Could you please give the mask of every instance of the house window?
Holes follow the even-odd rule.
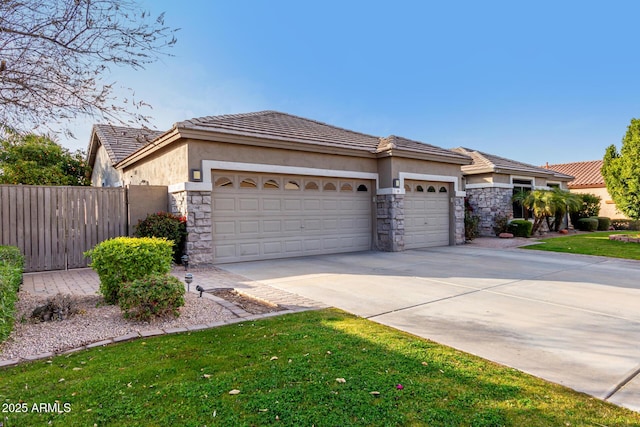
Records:
[[[532,191],[533,185],[532,180],[518,179],[513,179],[513,196],[521,192],[528,193]],[[513,219],[528,219],[532,217],[532,211],[524,208],[520,203],[513,202]]]

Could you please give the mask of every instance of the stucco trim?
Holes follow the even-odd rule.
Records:
[[[234,162],[211,160],[202,160],[202,172],[213,170],[227,170],[266,173],[316,176],[351,178],[375,180],[377,191],[378,187],[378,173],[341,170],[337,170],[291,166],[264,164]],[[211,184],[211,173],[203,173],[203,183]]]
[[[382,195],[401,194],[405,194],[405,192],[404,188],[379,188],[381,189],[377,189],[377,191],[376,195]]]
[[[458,181],[458,177],[453,176],[441,175],[424,174],[404,172],[399,172],[400,186],[403,190],[405,178],[406,179],[448,182],[453,183],[454,187],[455,197],[465,197],[467,192],[459,190]]]
[[[175,193],[185,191],[212,191],[212,186],[211,182],[183,182],[174,184],[168,186],[168,193]]]
[[[512,189],[514,185],[510,184],[500,183],[477,183],[475,184],[468,184],[466,185],[466,189],[472,189],[491,188],[499,188]]]

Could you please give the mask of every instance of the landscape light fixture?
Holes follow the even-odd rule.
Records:
[[[186,272],[188,270],[189,258],[188,254],[185,253],[181,258],[181,260],[184,266]]]
[[[204,288],[203,288],[199,285],[197,285],[196,288],[197,291],[199,291],[199,298],[203,297],[202,296],[203,291],[204,293]]]
[[[187,273],[185,276],[185,281],[187,284],[187,290],[189,293],[190,289],[190,284],[191,284],[193,280],[193,276],[191,273]]]

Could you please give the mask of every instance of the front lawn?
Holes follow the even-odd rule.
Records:
[[[608,236],[614,234],[628,234],[637,235],[638,231],[607,231],[582,234],[570,236],[540,239],[544,243],[522,247],[525,249],[549,251],[602,256],[640,260],[640,244],[615,241],[608,240]]]
[[[4,427],[32,425],[85,426],[97,425],[158,426],[241,426],[264,425],[299,426],[397,425],[464,426],[515,426],[640,425],[640,414],[624,409],[511,369],[334,309],[274,317],[191,333],[136,340],[0,370],[0,397]]]

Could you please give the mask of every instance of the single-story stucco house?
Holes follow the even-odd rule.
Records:
[[[603,160],[596,160],[592,161],[588,161],[548,165],[544,167],[564,174],[575,176],[574,179],[568,182],[569,191],[582,194],[587,193],[593,194],[601,198],[599,215],[615,219],[629,219],[624,214],[618,211],[615,204],[607,190],[601,171],[603,164]]]
[[[531,219],[530,214],[519,204],[512,202],[513,195],[520,191],[529,191],[535,189],[549,189],[555,187],[567,190],[567,183],[574,178],[570,175],[520,162],[468,148],[459,147],[452,150],[472,158],[472,163],[461,167],[465,182],[464,187],[469,205],[473,208],[473,214],[479,216],[479,232],[481,236],[495,236],[493,229],[497,215],[504,215],[512,219]]]
[[[466,154],[396,136],[378,137],[275,111],[203,117],[175,123],[169,131],[159,132],[102,125],[94,126],[88,151],[89,162],[93,167],[92,183],[97,186],[151,185],[168,187],[170,212],[186,216],[189,235],[186,248],[192,263],[219,263],[367,250],[400,251],[406,249],[464,243],[464,198],[462,166],[471,165],[472,159]]]

